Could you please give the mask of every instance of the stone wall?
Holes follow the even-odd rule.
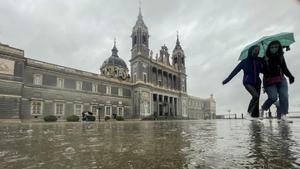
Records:
[[[0,44],[0,118],[5,119],[18,119],[20,115],[21,109],[20,111],[21,101],[21,96],[23,85],[24,58],[24,54],[23,50],[18,49],[10,47],[7,45]]]
[[[188,106],[187,110],[189,119],[215,119],[216,117],[216,103],[213,97],[211,96],[210,98],[206,99],[204,99],[192,96],[188,96]]]
[[[127,84],[117,83],[97,78],[88,78],[90,77],[76,75],[48,69],[29,64],[26,68],[24,77],[25,81],[23,95],[23,102],[22,109],[23,107],[22,118],[40,118],[46,115],[60,115],[55,114],[55,104],[60,103],[64,105],[64,113],[60,118],[64,118],[75,113],[75,105],[77,104],[82,105],[82,111],[92,111],[92,106],[99,106],[100,110],[97,111],[102,119],[104,116],[105,106],[118,107],[124,107],[124,116],[127,118],[131,118],[132,114],[131,109],[132,105],[131,90],[131,85]],[[42,111],[41,115],[36,114],[32,114],[31,104],[36,101],[40,101],[42,104]],[[34,79],[33,78],[36,73],[42,76],[43,82],[41,85],[33,83]],[[58,87],[56,81],[54,81],[58,78],[64,79],[64,87]],[[82,82],[82,90],[76,89],[76,82],[78,81]],[[123,92],[124,90],[122,97],[117,94],[120,87]],[[92,85],[98,86],[96,91],[92,91]],[[111,92],[107,92],[107,86],[110,86]],[[114,113],[115,108],[112,108],[112,113]]]

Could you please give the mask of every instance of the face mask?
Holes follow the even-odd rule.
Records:
[[[271,53],[274,54],[278,52],[278,48],[276,47],[271,47],[270,50]]]
[[[256,50],[252,53],[253,57],[257,57],[259,53],[259,52],[260,51]]]
[[[259,49],[253,49],[251,57],[253,58],[257,57],[259,53]]]

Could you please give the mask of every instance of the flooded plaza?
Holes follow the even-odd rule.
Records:
[[[217,120],[195,121],[140,121],[80,123],[32,123],[10,124],[0,124],[0,168],[7,169],[31,169],[38,168],[49,169],[53,168],[58,169],[62,168],[66,169],[71,168],[77,169],[100,168],[131,169],[164,168],[174,169],[177,168],[218,168],[300,168],[300,119],[294,119],[294,123],[290,124],[281,124],[274,120],[265,120],[261,123],[244,120]]]

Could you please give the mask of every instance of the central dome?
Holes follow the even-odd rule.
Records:
[[[127,69],[127,65],[126,65],[125,61],[118,56],[118,51],[115,45],[114,46],[112,50],[112,54],[109,58],[104,61],[101,67],[101,69],[107,66],[108,65],[117,66],[122,68]]]
[[[130,79],[129,78],[127,65],[126,65],[125,61],[118,56],[118,51],[116,47],[116,43],[114,41],[114,46],[112,50],[112,54],[109,58],[104,61],[100,69],[101,74],[108,77],[112,77],[121,79],[126,80]]]
[[[108,65],[111,65],[121,67],[127,69],[127,66],[124,60],[117,56],[113,56],[113,55],[111,56],[103,62],[102,66],[100,67],[103,68]]]

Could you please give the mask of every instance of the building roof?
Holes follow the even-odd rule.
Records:
[[[108,65],[112,65],[120,67],[125,69],[129,69],[128,68],[124,60],[118,56],[118,49],[116,47],[116,42],[114,42],[114,45],[112,49],[112,54],[109,58],[104,61],[101,67],[101,69],[107,66]]]

